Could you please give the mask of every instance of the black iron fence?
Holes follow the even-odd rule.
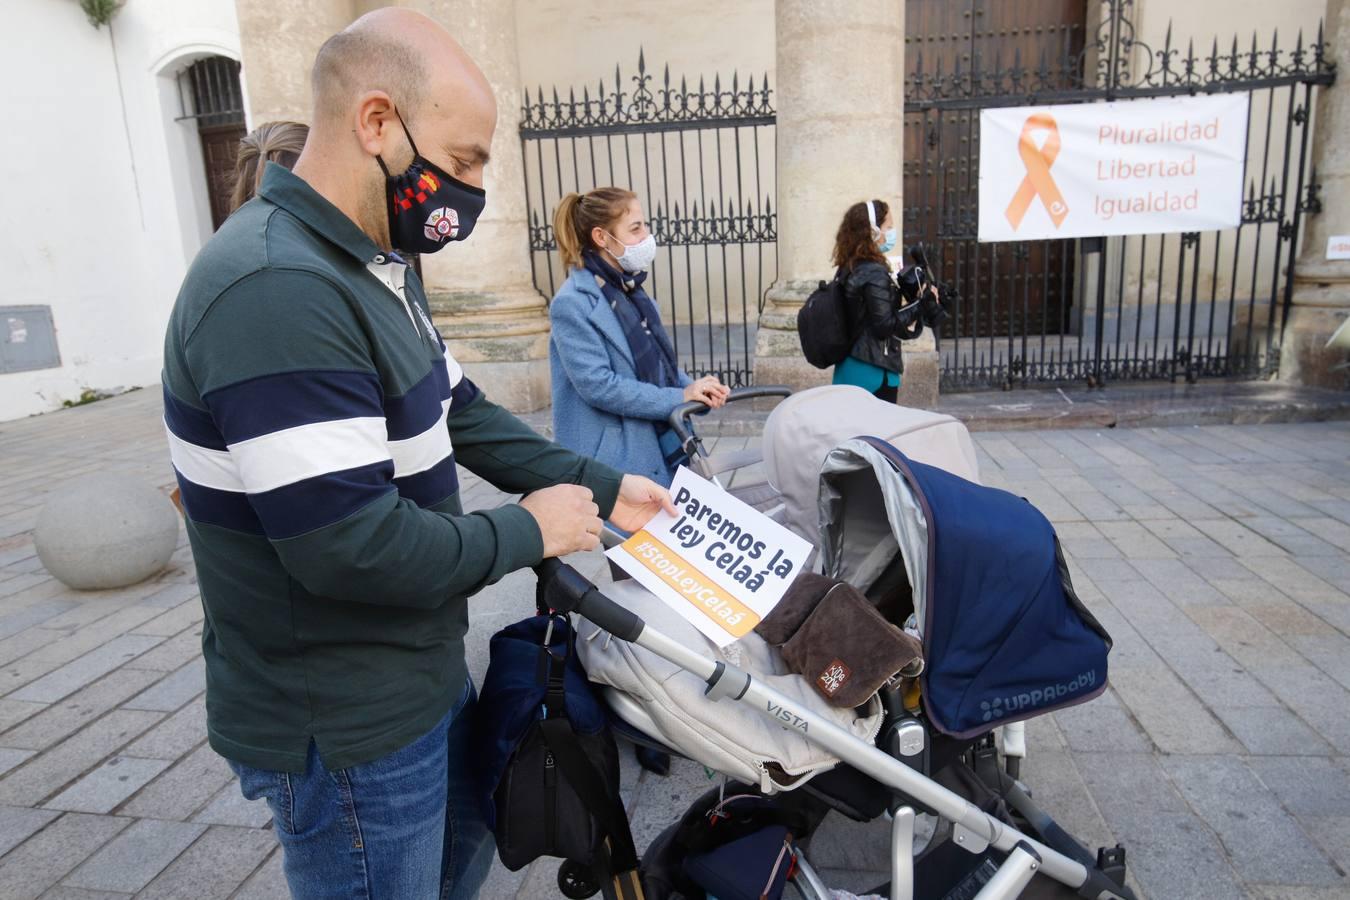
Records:
[[[1078,381],[1099,386],[1111,380],[1263,376],[1277,369],[1280,331],[1289,306],[1303,215],[1319,210],[1317,175],[1310,163],[1315,92],[1335,79],[1321,33],[1282,44],[1277,36],[1181,48],[1168,33],[1156,49],[1136,37],[1130,0],[1093,0],[1085,5],[997,0],[908,0],[903,241],[922,241],[956,296],[939,342],[944,390]],[[527,95],[521,124],[535,286],[550,297],[564,278],[550,226],[561,195],[613,183],[638,193],[661,248],[646,285],[660,306],[683,364],[692,374],[715,373],[734,386],[751,383],[755,330],[765,291],[776,277],[775,114],[768,78],[673,79],[668,68],[655,80],[640,52],[636,74],[582,88]],[[1212,94],[1245,92],[1250,102],[1241,225],[1237,228],[1175,234],[980,244],[978,234],[979,112],[986,108]]]
[[[1029,44],[1015,26],[1002,44],[997,27],[971,28],[965,52],[912,53],[905,94],[905,238],[926,241],[958,295],[940,345],[945,389],[1075,381],[1098,385],[1115,379],[1197,379],[1203,376],[1262,376],[1277,368],[1279,335],[1289,303],[1302,216],[1319,208],[1317,176],[1310,166],[1311,115],[1316,91],[1335,77],[1320,34],[1282,45],[1275,34],[1266,40],[1174,46],[1170,29],[1160,48],[1149,47],[1135,37],[1130,0],[1092,2],[1082,27],[1037,28]],[[979,112],[984,108],[1242,92],[1251,98],[1241,226],[1208,232],[985,244],[978,243]],[[952,0],[974,19],[992,8],[992,0]]]
[[[667,66],[656,85],[640,51],[636,74],[627,77],[616,67],[612,83],[546,94],[542,88],[526,98],[520,130],[525,162],[532,267],[536,289],[552,297],[564,277],[550,225],[559,199],[565,194],[610,184],[637,192],[661,250],[645,285],[660,307],[682,363],[692,375],[713,373],[735,387],[750,384],[757,321],[765,292],[777,275],[776,218],[773,205],[775,164],[773,95],[765,76],[701,79],[673,79]]]

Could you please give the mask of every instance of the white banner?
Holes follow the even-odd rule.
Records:
[[[679,514],[671,516],[663,511],[621,545],[606,552],[609,558],[687,619],[720,647],[748,634],[778,602],[807,561],[812,547],[804,540],[714,484],[681,467],[672,482],[671,493]]]
[[[979,240],[986,242],[1193,231],[1234,227],[1240,223],[1249,100],[1245,93],[1209,96],[982,110],[980,119]]]

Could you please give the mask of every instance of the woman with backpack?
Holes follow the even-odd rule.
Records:
[[[832,259],[844,281],[844,294],[849,317],[849,334],[853,341],[848,357],[835,366],[832,383],[859,386],[888,402],[896,403],[903,370],[901,341],[918,337],[923,330],[920,302],[906,303],[900,292],[886,256],[896,245],[896,231],[890,207],[881,199],[852,204],[846,212],[837,231]]]
[[[554,235],[568,276],[550,303],[550,358],[555,439],[564,446],[626,472],[643,475],[667,486],[686,455],[665,420],[676,407],[687,401],[700,401],[715,409],[724,404],[730,390],[712,375],[695,380],[681,369],[655,304],[642,287],[657,250],[635,193],[616,187],[601,187],[583,194],[570,193],[560,200],[554,219]]]

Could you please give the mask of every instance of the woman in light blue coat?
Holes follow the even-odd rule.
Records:
[[[700,401],[715,409],[723,405],[730,390],[711,375],[695,380],[680,368],[656,306],[641,286],[657,249],[635,194],[623,189],[608,187],[563,197],[555,214],[554,233],[568,276],[550,303],[551,334],[550,353],[555,439],[564,446],[630,473],[643,475],[667,486],[685,456],[665,419],[683,401]]]

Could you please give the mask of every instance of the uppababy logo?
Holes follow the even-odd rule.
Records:
[[[1036,708],[1046,703],[1078,693],[1095,686],[1096,674],[1094,670],[1087,670],[1068,682],[1049,685],[1043,688],[1004,697],[996,696],[989,700],[981,700],[980,705],[983,721],[988,722],[999,719],[1025,709]]]

